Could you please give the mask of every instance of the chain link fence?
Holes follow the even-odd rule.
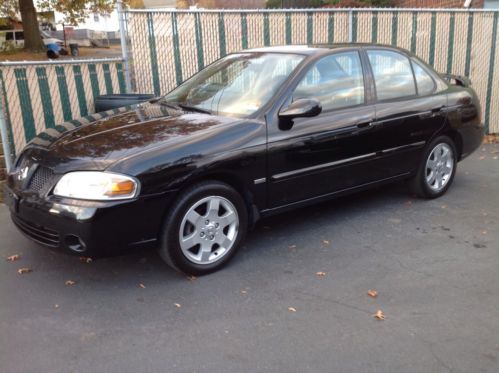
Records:
[[[5,154],[7,163],[11,163],[13,158],[18,154],[25,145],[38,134],[44,131],[49,135],[54,132],[63,132],[80,125],[86,121],[85,117],[91,115],[94,111],[94,101],[97,96],[104,94],[126,93],[126,87],[122,59],[102,59],[100,60],[73,60],[53,62],[0,62],[0,113],[5,124],[2,128],[6,129],[2,135],[5,149],[10,149],[10,154]]]
[[[0,62],[0,125],[7,164],[33,138],[41,132],[64,131],[86,122],[94,109],[94,98],[101,94],[125,93],[130,76],[125,76],[128,62],[134,91],[143,93],[164,94],[210,63],[229,53],[250,48],[279,45],[361,42],[388,44],[405,48],[415,53],[441,72],[468,76],[481,99],[484,122],[489,133],[499,133],[499,84],[498,11],[431,9],[294,9],[290,10],[130,10],[120,13],[125,24],[124,47],[127,60],[117,59],[40,62]]]
[[[482,116],[489,133],[499,133],[499,84],[498,11],[433,9],[380,9],[248,10],[128,10],[125,14],[130,47],[129,55],[135,89],[142,93],[164,94],[205,66],[226,54],[249,48],[278,45],[360,42],[386,44],[402,47],[418,55],[440,72],[469,76],[482,102]]]

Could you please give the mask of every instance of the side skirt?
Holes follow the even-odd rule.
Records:
[[[329,193],[319,196],[300,201],[295,202],[288,204],[269,209],[260,210],[260,217],[265,217],[302,207],[312,205],[319,202],[336,198],[369,189],[381,185],[390,183],[408,178],[412,174],[409,172],[398,175],[353,187]]]

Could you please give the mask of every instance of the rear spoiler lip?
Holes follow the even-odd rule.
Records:
[[[453,84],[452,80],[454,80],[456,85],[462,86],[465,87],[470,87],[471,85],[471,81],[468,77],[459,75],[449,74],[441,74],[441,75],[448,83]]]

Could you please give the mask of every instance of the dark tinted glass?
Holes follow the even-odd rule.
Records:
[[[379,100],[384,100],[416,95],[416,89],[409,59],[401,54],[392,51],[380,50],[372,50],[367,52],[374,76],[377,96]]]
[[[297,87],[293,95],[294,100],[301,98],[315,98],[319,100],[324,111],[362,104],[364,101],[364,88],[362,68],[358,52],[349,52],[345,53],[339,53],[325,57],[316,62],[312,68],[307,73]]]

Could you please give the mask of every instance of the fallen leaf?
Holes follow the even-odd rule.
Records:
[[[386,317],[385,317],[384,313],[380,310],[378,310],[376,314],[373,316],[379,320],[385,320]]]
[[[5,259],[8,261],[12,261],[11,262],[18,260],[20,257],[20,255],[16,254],[14,255],[9,256]]]
[[[372,289],[371,289],[369,290],[368,290],[367,294],[371,297],[376,298],[378,296],[378,292],[376,290]]]
[[[54,308],[59,308],[59,306],[60,305],[56,304],[55,303]]]
[[[147,288],[146,287],[144,284],[140,283],[139,282],[139,287],[143,289]]]
[[[499,157],[498,156],[494,156],[493,159],[495,160],[499,159]]]
[[[82,262],[89,263],[93,261],[93,259],[89,257],[79,257],[79,260]]]
[[[499,150],[494,150],[490,152],[492,153],[490,154],[499,154]]]
[[[481,232],[484,236],[485,235],[488,233],[487,230],[485,230]]]
[[[67,280],[65,283],[66,286],[72,286],[76,284],[76,281],[71,280]]]
[[[326,273],[321,271],[317,272],[316,271],[316,275],[320,277],[322,277],[326,276]]]
[[[18,273],[20,274],[23,274],[32,272],[32,269],[28,268],[22,268],[18,269]]]
[[[323,240],[323,243],[327,245],[331,244],[330,243],[330,241],[328,240]]]
[[[242,294],[246,294],[248,292],[246,290],[242,290],[240,291]]]
[[[483,160],[487,157],[484,156],[481,156],[480,155],[479,160]]]
[[[187,279],[192,282],[193,280],[194,282],[197,278],[194,276],[187,276]]]
[[[297,310],[293,307],[288,307],[288,311],[293,312],[297,312]]]
[[[442,205],[441,207],[442,209],[446,209],[447,207],[447,205]]]
[[[175,307],[177,308],[181,308],[181,304],[177,303],[174,303]]]

